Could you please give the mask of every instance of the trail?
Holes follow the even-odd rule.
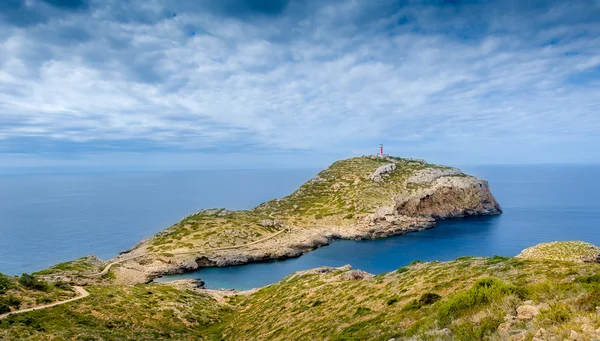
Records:
[[[220,251],[225,250],[236,249],[253,245],[260,243],[278,236],[279,235],[286,232],[291,232],[291,227],[285,227],[284,229],[267,237],[249,243],[231,246],[214,248],[205,249],[201,249],[186,251],[173,251],[168,253],[175,255],[189,254],[200,253],[205,253],[215,251]],[[136,255],[124,258],[114,262],[109,263],[101,272],[82,276],[94,278],[101,277],[109,272],[111,267],[117,264],[123,263],[123,262],[144,256],[147,254],[143,254],[139,255]]]
[[[83,287],[77,286],[72,286],[75,290],[79,295],[79,296],[62,301],[60,301],[44,305],[34,307],[25,309],[18,310],[10,312],[0,315],[0,320],[5,318],[11,315],[23,313],[52,307],[60,305],[78,300],[89,296],[89,294]]]

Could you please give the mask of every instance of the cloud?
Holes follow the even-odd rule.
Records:
[[[481,148],[521,156],[499,162],[520,162],[527,157],[518,153],[525,149],[534,160],[594,161],[577,146],[578,142],[597,146],[600,141],[600,97],[600,24],[593,18],[600,16],[600,3],[591,1],[530,3],[519,1],[475,2],[447,1],[432,2],[408,1],[253,1],[186,2],[152,1],[12,1],[1,4],[0,60],[0,153],[24,153],[34,158],[41,153],[129,152],[218,153],[296,153],[304,156],[339,151],[367,152],[381,141],[412,156],[431,155],[435,160],[461,151],[462,161],[475,163],[481,159]],[[553,147],[557,141],[565,141],[560,153]]]

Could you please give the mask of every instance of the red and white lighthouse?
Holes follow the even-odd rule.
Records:
[[[379,155],[383,156],[383,146],[384,145],[380,144],[380,148]]]

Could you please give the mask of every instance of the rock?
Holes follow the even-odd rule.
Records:
[[[540,338],[545,338],[547,333],[545,329],[543,328],[541,328],[536,332],[535,337]]]
[[[380,167],[375,170],[370,176],[369,174],[369,179],[373,180],[374,181],[379,182],[383,181],[382,175],[389,173],[396,169],[396,165],[395,163],[391,163]]]
[[[532,305],[522,305],[517,308],[517,317],[516,315],[517,320],[530,320],[538,314],[539,312],[538,308]]]
[[[340,275],[340,279],[343,280],[349,281],[350,280],[361,280],[371,278],[375,276],[371,274],[361,270],[351,270],[349,271],[344,273]]]
[[[591,326],[587,324],[583,324],[581,327],[583,332],[587,334],[594,334],[596,333],[595,329]]]
[[[517,334],[511,336],[510,339],[512,341],[524,341],[526,338],[527,333],[528,332],[524,331]]]
[[[448,168],[444,169],[440,168],[427,168],[417,172],[408,178],[407,184],[429,184],[438,179],[445,176],[461,175],[465,173],[456,168]]]
[[[489,186],[487,181],[473,177],[465,176],[463,177],[443,177],[434,181],[430,187],[414,193],[406,193],[398,194],[393,197],[395,204],[395,209],[397,214],[410,216],[428,217],[436,219],[443,219],[463,217],[475,215],[488,215],[502,213],[500,206],[489,190]]]
[[[258,223],[258,224],[263,227],[280,227],[284,225],[283,221],[279,220],[263,220]]]
[[[534,301],[533,303],[533,300],[526,300],[528,301],[524,301],[523,304],[526,305],[533,305]]]
[[[325,179],[324,179],[317,175],[317,176],[314,177],[307,182],[311,184],[317,183],[320,183],[325,181]]]
[[[508,330],[512,327],[512,323],[508,322],[502,322],[498,327],[497,331],[502,335],[506,335],[508,334]]]
[[[575,340],[579,339],[579,335],[576,331],[572,330],[571,329],[570,335],[570,339]]]

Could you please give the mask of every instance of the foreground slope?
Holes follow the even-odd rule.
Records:
[[[200,267],[233,265],[256,261],[294,257],[328,243],[334,238],[361,239],[383,237],[434,227],[436,219],[501,213],[500,207],[490,192],[487,181],[469,176],[454,168],[430,164],[422,160],[385,157],[363,156],[336,162],[286,197],[264,203],[251,210],[237,211],[214,209],[200,211],[135,246],[111,261],[119,263],[111,272],[117,283],[129,284],[142,283],[163,274],[193,270]],[[91,277],[80,276],[87,271],[65,271],[56,273],[67,279],[87,283]]]
[[[90,297],[59,307],[9,317],[0,321],[0,339],[13,340],[155,340],[422,340],[596,340],[600,338],[600,265],[595,261],[600,253],[597,247],[579,242],[561,242],[541,245],[524,251],[519,257],[462,257],[450,262],[416,262],[392,272],[374,276],[348,267],[334,268],[321,268],[295,273],[280,282],[249,293],[234,294],[230,292],[214,295],[213,291],[155,284],[128,286],[111,285],[87,287]]]

